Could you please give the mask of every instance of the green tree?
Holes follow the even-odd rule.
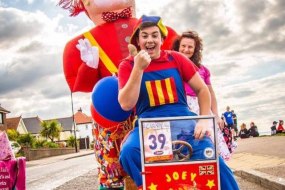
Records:
[[[41,136],[45,137],[47,139],[49,138],[53,143],[55,138],[59,138],[60,134],[61,130],[62,132],[62,127],[61,127],[59,122],[57,120],[53,120],[51,121],[45,121],[41,123],[42,130],[40,132]]]
[[[74,136],[72,134],[67,140],[67,144],[70,148],[71,145],[71,147],[75,147],[75,142],[76,140]]]
[[[45,121],[41,123],[42,130],[41,128],[40,134],[41,136],[46,138],[46,141],[48,139],[49,131],[49,122],[47,121]]]
[[[35,137],[33,136],[29,133],[27,134],[20,135],[17,141],[21,146],[24,145],[29,146],[33,148],[34,147]]]
[[[44,143],[48,142],[46,141],[48,140],[37,139],[34,143],[34,147],[37,148],[43,148],[44,147]]]
[[[8,137],[10,141],[17,141],[17,139],[18,139],[20,135],[19,132],[13,129],[8,129],[7,131]]]

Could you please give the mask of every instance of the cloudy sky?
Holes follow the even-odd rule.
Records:
[[[160,15],[165,23],[180,33],[188,29],[196,30],[204,40],[204,54],[203,63],[210,68],[212,75],[212,82],[217,96],[220,113],[224,112],[227,104],[237,113],[239,125],[244,121],[248,126],[250,121],[254,121],[262,132],[268,130],[273,120],[285,119],[285,25],[285,0],[279,0],[182,0],[166,0],[162,1],[146,0],[136,0],[137,18],[143,14],[152,15]],[[62,56],[64,47],[67,41],[93,27],[93,24],[84,13],[76,17],[69,17],[69,12],[57,6],[58,0],[0,0],[0,105],[10,111],[9,117],[20,116],[27,117],[38,116],[44,119],[72,116],[70,92],[65,80],[62,67]],[[82,93],[73,93],[74,111],[81,107],[85,113],[89,114],[90,94]]]

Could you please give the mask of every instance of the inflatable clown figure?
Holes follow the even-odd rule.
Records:
[[[92,92],[92,98],[91,113],[95,123],[94,135],[95,139],[94,145],[96,158],[99,164],[99,189],[109,189],[114,188],[123,189],[123,180],[126,174],[122,169],[119,163],[118,159],[121,141],[132,128],[131,113],[124,112],[120,107],[117,101],[118,88],[116,75],[120,61],[129,55],[128,48],[129,40],[137,20],[135,12],[135,0],[59,0],[59,6],[70,11],[70,16],[75,16],[83,12],[94,22],[94,27],[72,39],[65,46],[63,57],[63,65],[65,77],[71,92]],[[163,49],[170,49],[172,42],[177,35],[175,31],[168,27],[168,36],[164,42]]]
[[[94,22],[95,27],[85,33],[78,36],[68,42],[65,47],[63,59],[64,74],[70,89],[73,92],[91,92],[95,84],[102,78],[116,73],[119,62],[129,54],[127,46],[135,24],[137,20],[135,13],[135,0],[60,0],[59,5],[64,8],[70,10],[71,16],[75,16],[84,11],[88,17]],[[176,37],[176,33],[170,28],[168,28],[169,32],[168,40],[167,38],[162,49],[166,49],[170,48],[172,40]]]
[[[129,37],[133,29],[134,22],[136,21],[134,10],[135,7],[134,0],[60,0],[59,5],[71,11],[71,15],[75,16],[81,12],[85,12],[88,17],[94,22],[95,26],[90,30],[76,37],[68,42],[65,47],[63,58],[64,73],[71,92],[91,92],[97,81],[104,77],[109,76],[117,72],[117,66],[120,60],[128,55],[127,45],[129,40]]]

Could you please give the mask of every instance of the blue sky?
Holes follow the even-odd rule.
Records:
[[[159,1],[147,0],[138,0],[136,2],[137,18],[143,14],[154,15],[160,15],[165,23],[180,33],[188,29],[196,30],[204,40],[204,51],[203,62],[211,70],[213,86],[217,96],[220,113],[224,112],[227,104],[237,113],[239,125],[244,122],[249,126],[249,121],[254,121],[262,132],[269,129],[273,120],[285,119],[285,92],[284,88],[285,76],[285,0],[254,0],[250,1],[244,0],[182,0],[178,1],[170,0]],[[46,119],[71,116],[71,106],[70,93],[64,78],[62,66],[62,56],[64,47],[68,40],[95,26],[84,13],[76,17],[69,17],[69,12],[57,6],[58,0],[0,0],[0,105],[12,112],[7,117],[21,116],[26,117],[37,116]],[[89,114],[90,94],[80,93],[73,93],[74,111],[81,107],[85,113]]]

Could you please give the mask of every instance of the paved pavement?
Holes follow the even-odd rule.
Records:
[[[243,178],[253,182],[259,184],[267,189],[278,190],[285,190],[285,136],[278,136],[268,137],[263,137],[244,139],[238,139],[238,147],[232,158],[228,163],[229,167],[234,171],[235,175]]]
[[[238,147],[233,156],[231,160],[227,162],[227,163],[234,172],[238,179],[238,181],[247,180],[255,183],[263,187],[263,189],[281,190],[285,190],[285,136],[275,136],[273,137],[263,137],[244,139],[238,139]],[[81,150],[80,152],[66,155],[53,157],[34,161],[27,162],[27,167],[40,164],[46,164],[57,161],[63,159],[70,159],[74,157],[82,156],[95,153],[90,150]],[[248,188],[243,188],[248,190],[261,188]],[[93,179],[95,174],[92,174]],[[94,182],[93,187],[94,189]]]
[[[60,160],[64,160],[73,158],[87,155],[94,154],[94,151],[92,150],[80,150],[79,152],[75,153],[68,154],[64,155],[50,157],[37,160],[27,161],[26,163],[26,167],[30,167],[38,165],[44,165],[56,162]]]

